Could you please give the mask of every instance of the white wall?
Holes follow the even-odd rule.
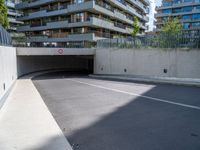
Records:
[[[1,107],[4,101],[3,97],[4,97],[6,92],[10,89],[11,85],[13,84],[17,77],[17,73],[16,58],[16,48],[10,47],[0,46],[0,107]],[[5,90],[4,88],[5,85]]]
[[[95,74],[117,74],[138,75],[153,76],[168,77],[191,78],[200,78],[200,50],[178,50],[146,49],[122,49],[124,50],[116,49],[97,49],[95,58]],[[167,69],[169,71],[164,74],[163,69]],[[128,72],[123,72],[125,68]]]

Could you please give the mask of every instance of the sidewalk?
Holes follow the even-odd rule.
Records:
[[[17,80],[6,102],[0,111],[0,150],[72,150],[72,149],[56,122],[43,101],[37,90],[34,86],[31,80],[31,76],[21,79]]]
[[[200,87],[200,79],[184,78],[165,77],[153,77],[153,76],[151,77],[135,75],[104,75],[106,74],[100,75],[92,74],[88,76],[95,78],[108,79],[116,80],[133,81],[143,82],[156,83],[163,83],[179,85],[191,86],[195,86]]]

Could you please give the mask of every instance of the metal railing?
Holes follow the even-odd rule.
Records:
[[[161,33],[154,35],[147,35],[132,37],[122,38],[106,39],[98,40],[97,43],[97,48],[199,48],[200,50],[200,30],[195,30],[197,31],[185,31],[178,33],[167,34],[165,33]]]
[[[10,34],[0,25],[0,45],[3,45],[8,46],[12,45],[12,42]]]

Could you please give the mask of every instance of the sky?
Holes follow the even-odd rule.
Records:
[[[155,8],[156,6],[160,6],[161,5],[161,1],[163,0],[149,0],[150,2],[150,9],[149,20],[149,24],[148,22],[149,26],[149,31],[152,31],[154,27],[153,23],[154,21]]]
[[[150,0],[154,2],[152,3],[155,3],[156,6],[160,6],[161,5],[161,1],[163,0]]]

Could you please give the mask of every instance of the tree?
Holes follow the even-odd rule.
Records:
[[[139,22],[137,17],[135,15],[133,18],[133,25],[132,23],[133,29],[131,34],[133,38],[134,37],[138,34],[140,28],[139,27],[139,23],[137,22]]]
[[[181,37],[182,31],[181,33],[182,24],[180,23],[178,18],[169,17],[162,28],[161,27],[161,32],[159,36],[159,40],[162,47],[167,48],[174,48],[178,46]]]
[[[9,26],[8,17],[7,19],[7,14],[8,10],[6,5],[5,4],[5,0],[0,0],[0,23],[3,27],[7,29]]]
[[[181,23],[180,23],[178,18],[170,18],[172,17],[168,18],[165,24],[161,29],[162,32],[165,33],[170,34],[179,33],[181,30]]]

